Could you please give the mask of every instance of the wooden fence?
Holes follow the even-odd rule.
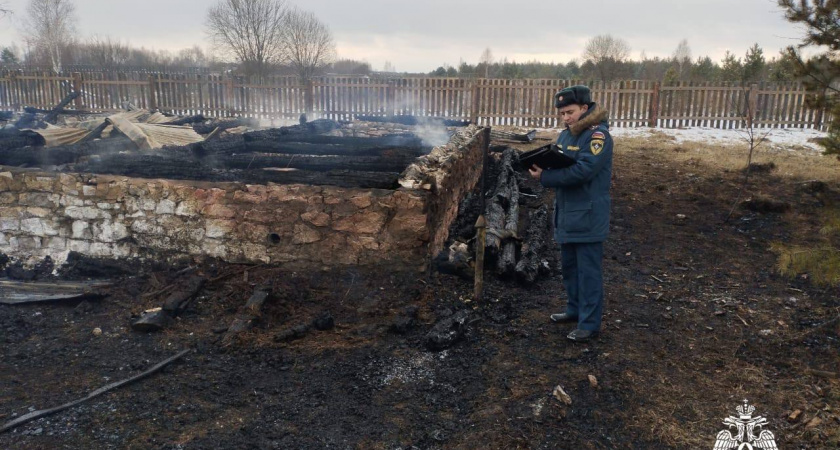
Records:
[[[552,98],[559,89],[576,84],[587,84],[592,88],[594,100],[610,111],[612,127],[691,127],[742,128],[748,112],[752,112],[753,124],[760,128],[810,128],[823,130],[830,119],[825,112],[805,107],[806,90],[799,84],[777,84],[761,83],[742,86],[732,83],[683,82],[670,85],[649,81],[590,82],[581,80],[537,79],[517,80],[414,77],[400,78],[376,78],[357,76],[329,76],[302,83],[295,77],[277,76],[255,82],[236,77],[207,74],[172,74],[75,72],[63,75],[18,72],[0,73],[0,109],[19,109],[23,107],[51,108],[74,89],[83,93],[74,103],[75,109],[100,112],[121,110],[128,101],[136,106],[181,115],[202,114],[208,117],[245,116],[272,119],[297,119],[301,113],[339,120],[351,120],[360,115],[413,115],[468,120],[487,125],[515,125],[550,128],[558,126],[559,120]]]

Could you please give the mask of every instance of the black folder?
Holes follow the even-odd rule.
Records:
[[[525,169],[529,169],[533,164],[545,170],[565,168],[575,164],[576,160],[563,154],[555,144],[549,144],[542,147],[520,154],[519,158],[520,162]]]

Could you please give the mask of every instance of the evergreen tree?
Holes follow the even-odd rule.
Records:
[[[17,57],[10,47],[5,47],[0,54],[0,61],[5,64],[14,65],[20,63]]]
[[[772,81],[781,82],[789,82],[797,80],[797,61],[788,51],[782,50],[778,58],[775,58],[768,62],[768,79]]]
[[[832,119],[829,125],[828,137],[820,142],[827,154],[840,154],[840,89],[836,86],[840,85],[840,0],[820,0],[816,1],[794,0],[779,0],[779,5],[786,9],[785,14],[788,20],[806,26],[806,36],[798,46],[787,48],[787,54],[796,62],[795,73],[803,78],[803,83],[812,94],[808,100],[808,107],[831,110]],[[821,53],[804,62],[799,50],[811,46],[825,50]]]
[[[719,77],[720,68],[714,63],[710,57],[706,56],[704,57],[698,57],[696,64],[692,68],[691,79],[695,81],[716,81]]]
[[[664,80],[663,80],[666,85],[674,85],[680,78],[678,70],[676,65],[670,66],[664,75]]]
[[[752,82],[757,81],[763,78],[766,66],[765,57],[764,59],[763,51],[757,42],[746,53],[743,66],[743,82]]]
[[[721,65],[721,77],[723,81],[742,81],[743,77],[743,67],[740,58],[736,58],[731,52],[727,51]]]

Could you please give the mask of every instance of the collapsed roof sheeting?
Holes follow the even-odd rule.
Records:
[[[112,128],[116,128],[128,137],[142,149],[155,149],[170,145],[185,145],[200,142],[204,139],[189,126],[172,126],[164,125],[178,117],[168,117],[158,112],[151,113],[147,110],[138,109],[80,122],[74,127],[60,127],[50,126],[44,129],[37,129],[31,130],[45,138],[45,147],[51,147],[75,144],[80,142],[93,132],[105,137],[110,136]]]
[[[58,127],[54,126],[50,126],[46,128],[31,130],[40,135],[44,138],[46,148],[47,147],[54,147],[74,144],[78,142],[90,133],[88,129]]]
[[[178,146],[182,146],[203,141],[205,139],[193,130],[191,126],[179,126],[160,124],[154,124],[140,123],[136,125],[150,138],[152,148],[158,148],[171,145]]]

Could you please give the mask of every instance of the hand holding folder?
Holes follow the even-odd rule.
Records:
[[[528,169],[535,165],[544,170],[565,168],[575,164],[576,160],[565,155],[559,150],[555,144],[549,144],[537,149],[522,153],[519,157],[520,162],[524,168]]]

